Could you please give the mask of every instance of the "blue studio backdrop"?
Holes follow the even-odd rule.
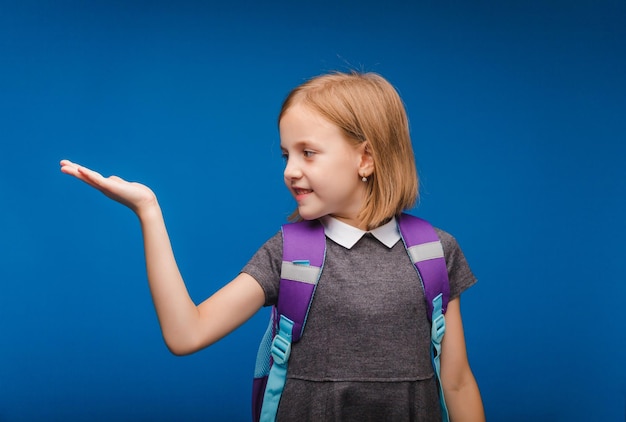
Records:
[[[58,170],[59,159],[67,158],[102,172],[145,183],[157,191],[177,258],[192,298],[198,303],[234,277],[256,250],[285,220],[295,205],[283,185],[276,116],[287,91],[312,76],[332,70],[363,70],[381,73],[397,87],[406,104],[421,181],[421,203],[412,211],[455,235],[480,281],[463,296],[463,311],[469,355],[490,421],[625,421],[626,341],[623,311],[626,196],[626,5],[623,1],[345,2],[180,2],[119,1],[0,1],[0,274],[0,421],[248,421],[251,381],[256,350],[268,316],[267,308],[223,341],[190,357],[174,357],[165,348],[147,287],[139,225],[132,212]]]

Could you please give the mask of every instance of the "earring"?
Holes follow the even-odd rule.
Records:
[[[366,176],[362,176],[361,180],[363,181],[361,182],[367,182],[368,180]]]

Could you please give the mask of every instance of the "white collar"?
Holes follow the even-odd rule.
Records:
[[[370,231],[365,231],[347,224],[331,216],[323,216],[320,220],[325,230],[325,235],[335,242],[344,247],[350,250],[366,233],[370,233],[379,241],[389,248],[393,247],[401,238],[397,226],[395,217],[385,224]]]

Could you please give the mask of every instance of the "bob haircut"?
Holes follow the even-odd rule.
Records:
[[[418,197],[418,180],[405,107],[397,91],[386,79],[375,73],[361,73],[357,72],[345,73],[337,72],[314,77],[292,90],[283,103],[278,119],[279,123],[286,112],[295,104],[304,105],[341,129],[347,140],[355,145],[366,143],[366,148],[373,158],[374,168],[373,174],[369,175],[367,183],[366,198],[357,219],[369,229],[378,227],[403,211],[414,206]],[[301,220],[297,210],[291,215],[290,220]]]

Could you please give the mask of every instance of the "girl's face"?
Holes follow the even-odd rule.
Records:
[[[297,202],[300,216],[306,220],[312,220],[326,215],[330,215],[351,225],[359,227],[357,217],[362,207],[366,191],[366,184],[361,179],[360,172],[365,175],[371,174],[372,164],[371,156],[365,151],[364,144],[356,146],[348,142],[339,128],[325,119],[319,114],[300,104],[294,104],[283,116],[279,125],[282,151],[286,161],[284,176],[285,183]]]

